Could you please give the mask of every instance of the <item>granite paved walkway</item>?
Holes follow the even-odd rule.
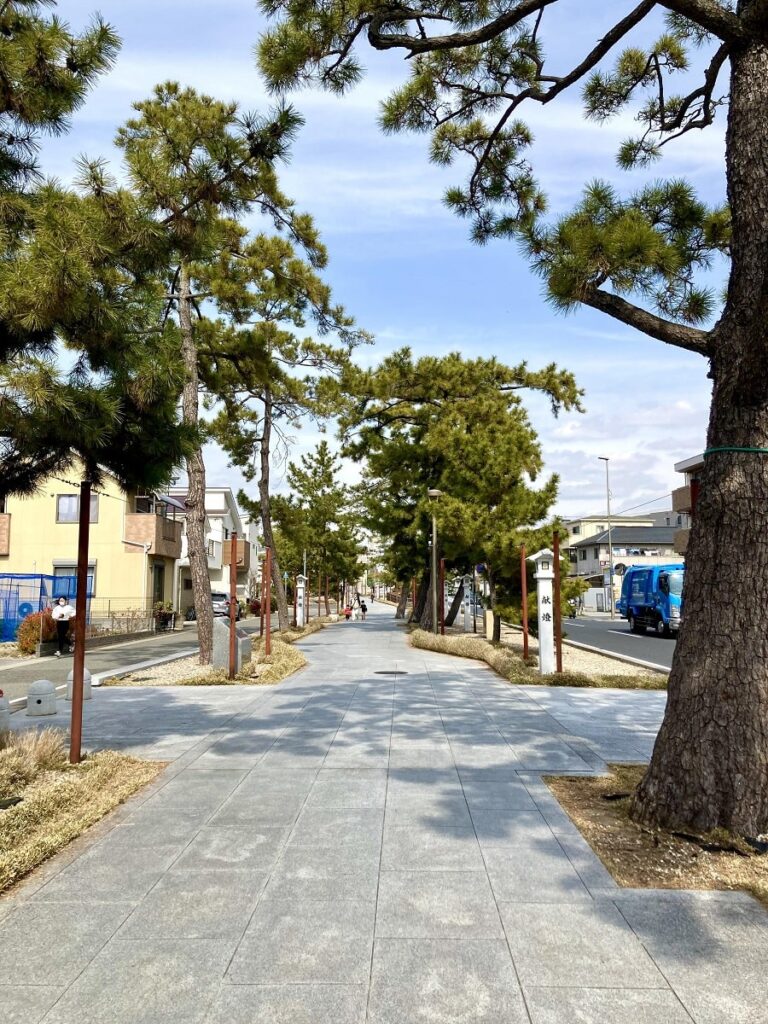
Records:
[[[277,688],[113,689],[96,693],[86,712],[87,741],[174,759],[161,780],[39,871],[0,906],[0,1020],[7,1024],[414,1024],[757,1024],[768,1021],[768,984],[765,968],[768,915],[746,895],[645,892],[617,888],[538,777],[542,771],[592,772],[608,759],[633,761],[647,757],[663,708],[663,694],[510,687],[480,665],[409,649],[389,607],[373,605],[368,622],[335,625],[303,643],[311,666]]]

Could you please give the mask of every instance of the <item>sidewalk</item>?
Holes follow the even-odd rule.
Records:
[[[390,607],[373,604],[367,623],[342,623],[306,638],[309,667],[278,687],[98,690],[85,710],[88,741],[173,759],[158,784],[114,813],[0,904],[0,1018],[20,1024],[544,1024],[755,1024],[766,1019],[765,951],[768,915],[747,895],[619,890],[540,779],[540,773],[599,771],[605,762],[647,759],[664,709],[664,693],[509,686],[481,665],[409,648]]]

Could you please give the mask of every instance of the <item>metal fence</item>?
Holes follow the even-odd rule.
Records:
[[[54,576],[43,574],[0,574],[0,641],[14,641],[20,624],[28,615],[51,608],[62,595],[74,605],[76,597],[76,576]],[[89,575],[86,605],[86,634],[88,638],[107,636],[119,636],[153,632],[169,626],[168,622],[158,623],[147,597],[96,598],[92,595],[93,578]]]

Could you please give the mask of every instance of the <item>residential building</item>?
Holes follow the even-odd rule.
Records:
[[[112,475],[105,472],[101,484],[93,490],[90,512],[89,577],[90,615],[99,619],[131,610],[149,612],[155,602],[172,600],[174,565],[181,552],[182,527],[178,504],[169,496],[127,493]],[[0,505],[0,577],[31,574],[53,578],[52,593],[64,592],[73,597],[73,578],[76,574],[79,514],[79,495],[82,466],[75,463],[65,471],[45,479],[34,495],[23,497],[6,497]]]
[[[618,576],[622,575],[624,567],[637,564],[655,565],[678,559],[680,554],[675,548],[675,529],[666,527],[619,527],[611,530],[611,543],[614,571]],[[571,547],[571,575],[587,578],[603,578],[610,565],[608,534],[607,530],[600,534],[580,541]]]
[[[672,500],[674,512],[685,518],[685,522],[676,534],[675,544],[680,553],[685,553],[687,549],[692,515],[694,514],[699,492],[700,477],[704,466],[704,455],[700,454],[674,464],[675,471],[684,474],[685,484],[672,492]]]
[[[568,532],[567,546],[569,547],[578,542],[594,536],[606,530],[608,522],[607,515],[604,513],[599,515],[587,516],[565,521],[565,526]],[[649,515],[642,516],[611,516],[612,527],[649,527],[657,525]]]
[[[649,516],[653,521],[652,525],[658,527],[671,527],[677,529],[690,528],[690,516],[687,510],[679,510],[673,509],[652,513]]]
[[[232,534],[237,533],[236,549],[237,559],[237,593],[242,600],[249,596],[252,578],[252,555],[256,553],[255,566],[258,566],[258,540],[250,525],[247,533],[231,487],[208,487],[205,494],[206,524],[206,539],[209,575],[213,591],[229,592]],[[174,593],[174,605],[183,615],[194,603],[188,553],[186,522],[185,516],[181,550]],[[169,494],[183,506],[187,495],[187,487],[172,487]]]

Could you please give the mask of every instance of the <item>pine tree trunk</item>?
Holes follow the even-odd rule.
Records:
[[[751,837],[768,831],[768,544],[765,528],[765,510],[768,506],[768,454],[722,450],[706,457],[686,559],[683,618],[669,682],[667,709],[648,770],[633,800],[632,815],[638,822],[703,830],[722,827]],[[753,44],[734,51],[727,142],[728,195],[733,221],[733,247],[728,296],[724,315],[711,334],[713,393],[707,441],[708,448],[768,448],[768,117],[768,44]]]
[[[186,521],[187,547],[197,627],[200,665],[210,664],[212,659],[213,627],[213,613],[206,536],[206,514],[205,503],[206,477],[202,448],[197,448],[186,460],[188,483],[186,502]],[[182,399],[182,414],[184,423],[197,428],[199,420],[199,393],[198,356],[192,328],[192,303],[188,268],[182,263],[179,274],[179,321],[185,377]]]
[[[265,545],[271,549],[271,572],[277,606],[279,630],[283,631],[289,628],[289,611],[274,540],[271,517],[271,508],[269,491],[270,473],[270,457],[273,403],[271,390],[266,387],[263,394],[264,416],[262,435],[260,446],[260,475],[258,485],[262,523],[262,529]],[[264,614],[271,614],[271,609],[267,608]]]
[[[489,586],[489,606],[493,613],[493,619],[492,642],[496,643],[500,642],[501,628],[501,624],[500,615],[496,612],[497,596],[495,579],[489,566],[487,575]]]
[[[419,620],[419,627],[424,630],[431,632],[434,624],[433,615],[433,591],[431,586],[429,586],[422,614]]]
[[[423,573],[418,586],[415,605],[411,612],[410,623],[419,622],[424,612],[431,588],[430,583],[431,575],[428,569]]]
[[[464,586],[462,582],[459,587],[450,607],[445,619],[445,626],[448,627],[453,626],[462,604],[464,597]]]
[[[403,583],[401,586],[401,591],[398,602],[395,615],[395,619],[404,619],[409,595],[409,584]]]

